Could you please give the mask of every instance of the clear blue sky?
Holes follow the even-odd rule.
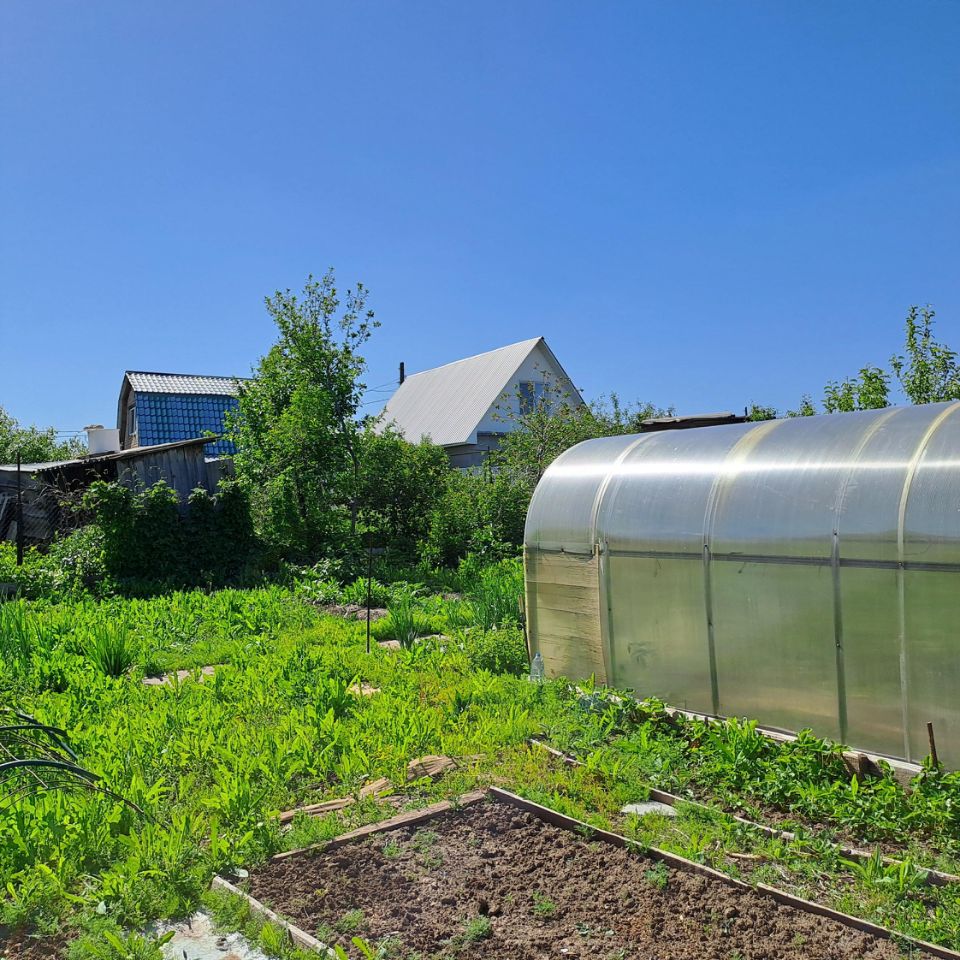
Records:
[[[392,381],[400,359],[410,372],[542,333],[588,396],[613,390],[689,412],[739,407],[752,400],[785,408],[867,362],[883,363],[901,342],[902,317],[911,302],[934,303],[943,339],[960,347],[960,0],[674,0],[610,2],[185,2],[3,0],[0,15],[0,403],[21,420],[70,428],[113,420],[124,368],[244,375],[274,337],[261,298],[334,265],[342,283],[364,280],[382,325],[369,349],[371,387]]]

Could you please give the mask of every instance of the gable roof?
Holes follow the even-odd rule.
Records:
[[[521,365],[538,346],[542,347],[565,381],[569,378],[542,337],[536,337],[408,376],[385,405],[378,429],[382,430],[391,423],[410,441],[417,442],[423,436],[428,436],[436,445],[451,446],[476,442],[475,433],[487,413],[500,399],[511,383]],[[574,387],[572,392],[580,399]]]
[[[217,376],[191,375],[138,371],[126,371],[125,376],[134,392],[141,392],[198,395],[213,395],[236,396],[238,392],[237,383],[245,378]]]

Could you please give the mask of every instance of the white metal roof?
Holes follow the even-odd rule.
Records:
[[[237,384],[242,378],[217,376],[191,375],[137,371],[126,371],[126,376],[134,392],[234,396],[238,393]]]
[[[475,442],[475,432],[490,408],[496,404],[510,385],[517,371],[533,350],[541,344],[551,358],[556,361],[542,337],[536,337],[408,376],[386,404],[380,423],[381,430],[391,423],[411,442],[417,442],[425,435],[438,445],[449,446]]]

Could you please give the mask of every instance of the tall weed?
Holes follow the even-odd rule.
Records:
[[[125,622],[96,624],[88,629],[85,650],[87,656],[102,673],[110,677],[120,677],[136,662],[137,650],[135,642],[131,636]]]

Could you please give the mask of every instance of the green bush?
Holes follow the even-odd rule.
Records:
[[[521,613],[520,602],[524,589],[523,565],[517,560],[504,560],[492,565],[480,567],[476,557],[470,557],[461,565],[460,576],[471,605],[476,623],[486,629],[511,624],[519,624]]]
[[[522,542],[526,512],[529,502],[529,493],[524,487],[505,476],[486,471],[479,474],[469,474],[451,470],[443,499],[431,513],[429,531],[420,548],[421,557],[433,565],[454,566],[465,556],[473,552],[488,562],[516,555]]]
[[[116,483],[97,481],[85,492],[81,506],[92,515],[95,532],[87,535],[89,546],[100,545],[96,565],[130,592],[160,584],[177,587],[199,585],[216,586],[240,580],[256,552],[248,503],[243,489],[233,481],[222,481],[215,496],[200,488],[193,491],[184,505],[176,492],[162,480],[145,489],[135,489]],[[92,559],[74,569],[73,576],[90,577],[95,566]]]
[[[469,628],[458,635],[472,666],[476,669],[483,669],[492,673],[522,676],[527,673],[529,666],[526,644],[521,630],[517,626],[490,630],[475,627]]]
[[[88,593],[99,595],[109,589],[109,579],[105,561],[103,532],[99,527],[91,525],[79,529],[53,543],[45,559],[50,570],[53,592],[69,596],[81,596]]]
[[[0,541],[0,584],[13,584],[19,596],[32,599],[49,594],[53,587],[53,572],[45,555],[35,548],[28,548],[24,553],[24,562],[22,566],[16,565],[16,547],[12,542]]]

